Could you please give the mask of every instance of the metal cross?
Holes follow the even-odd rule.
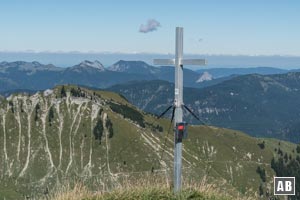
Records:
[[[176,27],[176,42],[175,55],[175,59],[154,59],[154,65],[175,65],[175,89],[174,104],[175,108],[174,127],[175,127],[177,123],[183,122],[183,108],[182,110],[183,102],[183,65],[205,65],[206,61],[203,59],[183,59],[183,27]],[[176,139],[176,131],[174,134],[174,141],[175,145],[174,154],[174,192],[179,192],[181,188],[181,179],[182,157],[182,140]]]

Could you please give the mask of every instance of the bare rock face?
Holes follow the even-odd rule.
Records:
[[[78,65],[75,67],[90,68],[88,67],[93,68],[100,70],[101,71],[105,71],[105,69],[103,65],[98,61],[96,59],[94,62],[86,60],[82,62]]]
[[[204,72],[199,78],[196,82],[199,83],[206,81],[209,81],[213,79],[212,75],[208,72]]]
[[[103,98],[101,94],[76,87],[66,88],[62,93],[62,87],[58,87],[52,90],[49,89],[32,95],[20,94],[14,94],[5,99],[0,99],[0,134],[1,142],[0,146],[2,153],[0,159],[0,176],[1,182],[13,183],[12,190],[17,187],[21,195],[35,193],[35,195],[41,194],[45,187],[52,188],[65,181],[72,181],[76,179],[86,181],[90,184],[97,182],[106,187],[115,185],[130,172],[142,172],[152,168],[152,162],[158,159],[158,153],[152,150],[160,139],[150,139],[157,136],[148,135],[152,131],[148,129],[142,130],[136,122],[119,114],[112,112],[108,104],[115,101],[109,97]],[[133,139],[136,144],[133,150],[127,146]],[[148,151],[146,161],[143,153],[137,149],[142,149]],[[150,141],[147,145],[145,149],[145,140]],[[129,163],[124,166],[123,162]],[[105,91],[105,95],[110,93]],[[119,102],[115,102],[116,107]]]

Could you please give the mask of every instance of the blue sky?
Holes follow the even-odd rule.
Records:
[[[106,0],[76,0],[0,0],[0,51],[25,51],[29,50],[40,51],[120,52],[127,53],[139,52],[164,53],[174,53],[174,32],[176,26],[184,26],[184,49],[185,53],[202,54],[285,55],[300,56],[300,28],[299,24],[300,16],[300,1],[253,0],[245,1],[184,0],[180,1],[162,0],[141,1],[135,0]],[[139,26],[146,23],[148,19],[155,19],[162,25],[155,31],[147,33],[139,33]]]

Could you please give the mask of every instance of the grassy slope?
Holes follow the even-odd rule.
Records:
[[[31,154],[28,168],[23,176],[19,177],[20,173],[26,162],[28,153],[27,149],[29,140],[28,135],[28,116],[27,111],[21,112],[20,107],[32,103],[29,97],[19,96],[19,100],[14,103],[14,114],[5,99],[0,105],[1,112],[6,111],[5,118],[5,130],[3,126],[3,117],[0,118],[0,139],[4,142],[4,130],[6,134],[6,148],[8,159],[2,154],[0,158],[0,169],[1,175],[0,196],[4,196],[8,199],[16,199],[26,195],[42,194],[47,187],[52,188],[54,184],[60,184],[67,180],[71,183],[80,180],[92,190],[110,190],[129,178],[139,178],[152,173],[164,177],[165,183],[170,185],[172,180],[173,144],[173,135],[169,134],[164,147],[165,138],[169,125],[169,121],[165,119],[157,121],[150,115],[144,114],[145,122],[159,124],[165,129],[163,133],[152,131],[148,126],[144,129],[127,119],[116,113],[112,112],[106,102],[113,101],[124,104],[129,104],[125,99],[115,93],[100,91],[95,92],[100,98],[101,107],[112,122],[115,135],[110,140],[105,133],[100,143],[94,140],[92,130],[99,118],[103,118],[103,114],[91,120],[93,101],[86,97],[86,103],[76,103],[80,98],[65,98],[59,103],[60,113],[54,108],[54,117],[50,127],[48,113],[42,110],[48,109],[55,99],[60,100],[59,95],[60,87],[58,87],[53,95],[46,97],[39,95],[41,109],[38,113],[39,119],[34,121],[34,111],[30,118],[31,136]],[[278,147],[278,140],[264,139],[266,143],[264,150],[257,145],[262,139],[253,138],[237,131],[219,128],[203,126],[189,126],[189,138],[183,142],[183,182],[200,182],[204,179],[210,184],[218,185],[224,193],[230,191],[253,195],[257,192],[261,181],[256,171],[257,165],[266,169],[267,181],[263,186],[271,191],[271,183],[274,173],[270,167],[270,161],[275,154],[274,149]],[[20,162],[16,159],[19,133],[16,117],[20,113],[21,129],[21,139]],[[62,160],[59,159],[59,138],[60,114],[63,119],[63,127],[61,136],[62,150]],[[293,143],[280,142],[282,150],[290,152],[296,147]],[[46,113],[45,136],[43,132],[43,124],[41,118]],[[49,153],[46,147],[47,143],[55,167],[51,167]],[[91,166],[88,165],[91,150],[92,148]],[[4,143],[0,142],[0,149],[4,150]],[[95,91],[85,90],[91,96]],[[70,163],[70,152],[73,152],[71,165]],[[71,85],[65,88],[70,91]],[[12,174],[8,175],[8,168]]]

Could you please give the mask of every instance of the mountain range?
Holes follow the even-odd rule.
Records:
[[[120,84],[136,80],[163,80],[171,82],[174,82],[174,67],[166,66],[155,67],[141,61],[127,61],[121,60],[111,66],[106,68],[98,61],[93,61],[95,62],[85,60],[77,65],[65,68],[57,67],[51,64],[46,65],[36,62],[25,62],[21,61],[11,62],[0,62],[0,93],[8,94],[17,90],[31,90],[34,92],[40,90],[44,90],[62,84],[74,84],[97,88],[106,88],[116,84]],[[228,80],[241,74],[257,73],[262,74],[284,73],[287,70],[283,70],[274,68],[250,68],[246,69],[206,69],[198,72],[188,69],[184,69],[184,86],[199,88],[210,86]]]
[[[6,98],[0,98],[0,148],[2,152],[0,158],[0,196],[5,199],[28,199],[47,198],[63,185],[80,182],[91,189],[100,187],[107,191],[117,187],[121,183],[139,177],[144,178],[148,176],[162,178],[167,184],[171,184],[172,176],[173,150],[173,134],[170,134],[170,121],[166,119],[157,119],[133,106],[118,94],[106,91],[92,90],[76,86],[60,86],[28,95],[19,93],[13,94]],[[294,144],[273,139],[257,139],[238,131],[210,126],[190,126],[188,128],[188,138],[183,141],[183,179],[187,182],[191,180],[203,183],[211,183],[218,187],[223,189],[229,194],[233,192],[240,195],[258,198],[272,196],[272,183],[275,173],[270,164],[273,158],[277,158],[277,151],[288,153],[287,162],[299,154]]]
[[[266,75],[274,74],[278,74],[287,73],[291,71],[300,71],[296,69],[294,70],[288,70],[270,67],[253,67],[251,68],[214,68],[208,69],[210,68],[204,69],[200,69],[196,71],[201,74],[205,72],[209,74],[215,79],[219,78],[224,77],[235,75],[257,74]]]
[[[216,126],[240,130],[253,136],[262,137],[272,137],[287,140],[298,143],[300,142],[300,72],[291,72],[286,74],[264,75],[254,74],[235,77],[215,85],[203,88],[184,88],[184,99],[185,105],[192,109],[194,113],[200,117],[202,121],[199,121],[193,118],[185,111],[186,121],[192,123],[199,124],[203,123]],[[114,86],[108,89],[117,92],[121,94],[132,103],[141,109],[156,114],[162,113],[168,106],[172,105],[174,96],[173,92],[174,88],[174,84],[163,81],[139,81]]]
[[[260,68],[216,69],[204,69],[197,72],[188,69],[184,70],[185,89],[184,94],[185,103],[195,111],[205,123],[243,131],[253,136],[264,137],[274,137],[299,143],[299,134],[300,130],[297,111],[300,85],[299,87],[297,69],[285,74],[287,70],[272,68],[258,67]],[[44,90],[60,84],[73,84],[85,86],[92,88],[105,88],[122,94],[132,103],[145,111],[158,114],[168,106],[172,104],[173,94],[174,68],[169,66],[155,67],[141,61],[125,61],[121,60],[106,69],[99,61],[90,62],[86,60],[72,67],[62,68],[51,65],[44,65],[37,62],[0,62],[0,93],[5,96],[18,92],[25,92],[32,94],[39,90]],[[188,122],[199,123],[196,119],[188,118]],[[257,73],[248,75],[240,75],[238,74]]]
[[[140,61],[120,61],[105,69],[99,61],[90,62],[92,61],[84,61],[77,65],[71,67],[65,68],[56,67],[52,65],[44,65],[37,62],[31,62],[33,63],[17,61],[19,62],[4,62],[0,63],[0,90],[1,92],[19,89],[23,89],[36,91],[54,87],[55,85],[64,84],[72,84],[83,85],[91,87],[102,88],[108,87],[120,83],[124,83],[133,80],[149,80],[160,79],[170,81],[174,81],[174,73],[171,67],[154,67]],[[186,69],[185,71],[187,78],[186,84],[195,86],[199,84],[196,81],[200,75],[194,71]]]

